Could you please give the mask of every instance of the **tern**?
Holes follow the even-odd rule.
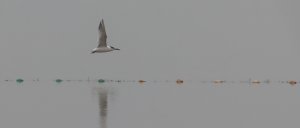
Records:
[[[103,18],[100,22],[98,29],[99,33],[99,37],[98,44],[97,48],[94,48],[91,53],[99,53],[108,52],[116,50],[120,50],[120,49],[110,46],[107,45],[107,35],[106,33]]]

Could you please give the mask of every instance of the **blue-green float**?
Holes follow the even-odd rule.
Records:
[[[100,79],[99,78],[98,83],[104,83],[106,81],[104,79]]]
[[[55,79],[56,83],[60,83],[64,80],[60,79],[56,79],[56,81]]]
[[[19,79],[16,80],[17,83],[21,83],[25,80],[19,78]]]

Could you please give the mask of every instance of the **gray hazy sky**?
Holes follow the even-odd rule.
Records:
[[[0,56],[1,60],[0,77],[9,78],[21,77],[26,78],[85,78],[89,76],[93,78],[130,79],[175,79],[179,78],[188,79],[236,79],[255,78],[262,79],[266,78],[275,79],[296,79],[299,73],[300,60],[298,59],[300,43],[300,24],[299,7],[300,1],[294,0],[189,0],[177,0],[73,0],[0,0]],[[119,51],[102,54],[88,54],[97,45],[98,33],[97,28],[101,17],[105,22],[109,44],[120,49]]]

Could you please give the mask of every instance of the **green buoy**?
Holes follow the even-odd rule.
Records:
[[[56,83],[60,83],[64,80],[60,79],[56,79],[56,81],[55,79]]]
[[[100,79],[99,78],[98,83],[104,83],[106,81],[104,79]]]
[[[16,80],[17,83],[21,83],[25,80],[19,78],[19,79]]]

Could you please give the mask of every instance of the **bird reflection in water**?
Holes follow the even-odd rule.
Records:
[[[100,124],[101,128],[107,128],[107,112],[108,108],[107,110],[108,104],[108,93],[106,89],[104,88],[94,88],[95,92],[96,91],[98,99],[99,111],[100,120]]]

